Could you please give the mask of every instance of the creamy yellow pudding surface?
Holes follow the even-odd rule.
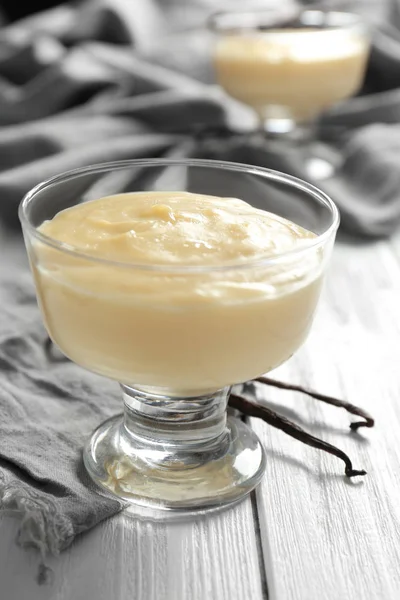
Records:
[[[309,120],[336,103],[355,94],[361,85],[368,55],[368,41],[364,35],[346,30],[287,30],[265,33],[250,32],[242,35],[228,34],[221,36],[217,44],[215,54],[215,66],[218,81],[228,94],[253,108],[263,118],[289,118],[300,121]]]
[[[314,234],[280,217],[254,208],[241,200],[200,195],[184,192],[144,192],[116,195],[77,205],[58,214],[39,228],[40,232],[75,249],[81,255],[61,251],[39,241],[35,241],[31,254],[39,301],[49,333],[64,353],[82,366],[124,383],[149,388],[159,388],[177,395],[199,394],[253,378],[277,366],[291,355],[304,340],[310,327],[320,290],[322,268],[320,250],[314,249],[265,265],[263,260],[308,244]]]

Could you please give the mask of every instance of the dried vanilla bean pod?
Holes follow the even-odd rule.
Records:
[[[292,437],[309,446],[319,449],[337,457],[343,461],[345,465],[345,473],[347,477],[362,476],[366,475],[366,470],[355,470],[350,459],[347,454],[335,446],[316,437],[308,433],[296,424],[265,406],[254,402],[235,394],[229,395],[229,406],[238,410],[247,416],[259,418],[270,425],[282,431]]]
[[[366,427],[370,428],[374,426],[375,422],[373,418],[365,411],[363,409],[345,401],[310,390],[300,385],[290,384],[262,376],[254,380],[257,382],[281,389],[286,390],[300,392],[313,398],[333,406],[339,407],[354,415],[358,416],[364,419],[364,421],[357,421],[350,424],[350,429],[356,431],[361,427]]]

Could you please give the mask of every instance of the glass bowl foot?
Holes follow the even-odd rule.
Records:
[[[136,438],[127,428],[125,418],[120,415],[106,421],[98,427],[84,449],[84,463],[92,479],[101,487],[127,502],[157,509],[178,509],[213,508],[234,502],[248,494],[260,481],[265,469],[265,455],[259,439],[249,427],[237,418],[228,416],[222,435],[206,443],[158,443],[157,439]]]

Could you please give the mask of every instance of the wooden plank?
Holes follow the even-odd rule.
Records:
[[[263,593],[251,503],[249,499],[239,505],[221,513],[182,522],[171,523],[140,520],[128,515],[121,515],[106,522],[87,534],[80,536],[74,545],[57,559],[50,560],[50,564],[54,571],[53,583],[49,586],[38,586],[34,581],[37,565],[37,557],[35,553],[20,550],[14,542],[18,522],[3,515],[0,525],[0,565],[1,597],[5,600],[21,600],[29,596],[29,600],[125,600],[129,598],[144,600],[235,600],[251,599],[262,600],[266,597]]]
[[[266,569],[271,599],[335,600],[348,598],[397,600],[400,596],[400,442],[400,382],[399,373],[400,327],[400,253],[396,256],[393,247],[400,248],[398,239],[395,245],[385,242],[368,245],[338,245],[313,333],[302,350],[272,375],[287,381],[301,383],[325,393],[348,399],[370,411],[377,418],[374,430],[360,430],[360,435],[348,431],[351,416],[339,409],[327,406],[299,394],[270,389],[261,392],[269,404],[314,434],[339,446],[351,456],[355,468],[366,468],[368,477],[349,481],[344,477],[341,461],[317,450],[312,449],[254,419],[252,423],[267,448],[267,473],[257,493],[257,501]]]

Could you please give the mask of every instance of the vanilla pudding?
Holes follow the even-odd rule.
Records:
[[[61,212],[40,226],[39,232],[62,243],[64,251],[36,239],[32,247],[31,258],[41,309],[50,335],[64,353],[78,364],[122,383],[166,390],[173,395],[198,395],[253,378],[277,366],[288,358],[303,342],[310,328],[320,291],[323,265],[322,249],[309,247],[315,237],[313,233],[276,215],[257,209],[238,199],[199,195],[186,192],[142,192],[117,195],[79,204]]]
[[[367,38],[362,32],[349,29],[306,29],[300,28],[289,30],[272,30],[264,33],[256,30],[246,30],[240,33],[226,33],[221,35],[217,42],[214,59],[217,78],[219,83],[229,95],[254,109],[262,119],[291,119],[298,122],[305,122],[313,119],[323,111],[340,101],[355,94],[361,86],[365,70],[369,46]]]

